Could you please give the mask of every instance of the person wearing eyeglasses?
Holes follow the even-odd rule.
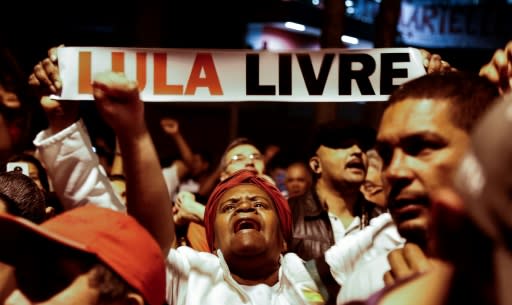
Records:
[[[237,138],[230,143],[226,149],[221,160],[221,167],[222,171],[220,177],[221,181],[224,180],[240,169],[247,169],[252,170],[261,175],[265,172],[265,163],[263,154],[260,151],[248,138]]]

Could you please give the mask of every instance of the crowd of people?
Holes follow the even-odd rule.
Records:
[[[30,139],[34,150],[19,152],[21,141],[11,128],[9,107],[21,107],[4,96],[0,113],[0,154],[5,170],[0,173],[0,235],[0,304],[142,304],[325,304],[512,304],[512,294],[505,284],[512,275],[511,232],[508,175],[509,143],[506,130],[512,126],[512,41],[494,55],[478,74],[459,71],[436,55],[423,51],[426,74],[401,84],[388,98],[377,129],[361,124],[337,121],[320,124],[314,132],[314,141],[302,161],[290,160],[281,171],[270,170],[276,147],[262,151],[250,138],[236,138],[227,146],[217,166],[205,152],[192,149],[182,132],[179,122],[171,117],[162,118],[159,125],[177,148],[180,158],[163,167],[148,128],[137,83],[119,72],[102,72],[93,79],[93,96],[96,109],[115,134],[115,149],[107,167],[96,151],[76,102],[48,98],[62,89],[56,48],[49,49],[47,57],[35,65],[26,85],[38,96],[48,124]]]

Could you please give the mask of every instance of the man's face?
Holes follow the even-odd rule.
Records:
[[[296,164],[292,164],[287,168],[286,179],[285,185],[288,192],[288,196],[291,197],[298,196],[306,193],[311,183],[311,176],[307,169],[305,165]]]
[[[265,166],[262,154],[260,152],[257,148],[252,145],[248,144],[244,144],[235,147],[226,153],[225,160],[224,160],[226,165],[224,170],[221,176],[221,180],[225,179],[237,171],[243,169],[251,169],[255,171],[259,174],[263,173],[265,169]]]
[[[60,257],[57,260],[47,257],[44,262],[38,259],[32,260],[25,266],[20,266],[16,267],[15,271],[18,288],[7,300],[5,304],[30,304],[53,305],[61,304],[78,305],[86,304],[91,305],[99,304],[99,287],[93,287],[90,280],[92,269],[78,260],[70,258]]]
[[[319,179],[334,187],[338,185],[353,185],[359,187],[364,181],[366,174],[368,163],[367,156],[357,143],[355,143],[343,148],[331,148],[321,145],[316,152],[316,156],[311,159],[310,164],[315,163],[319,165],[316,169],[314,165],[312,165],[313,171],[319,175]]]
[[[466,131],[454,125],[450,117],[450,104],[446,101],[435,101],[427,99],[407,99],[391,105],[383,114],[377,137],[377,148],[383,160],[383,172],[388,195],[388,206],[401,235],[407,238],[411,236],[421,236],[425,238],[430,219],[431,206],[429,198],[429,194],[440,187],[448,185],[458,163],[469,143],[469,136]]]
[[[223,194],[218,203],[215,221],[215,248],[220,249],[227,260],[237,256],[241,257],[264,256],[272,258],[278,258],[280,254],[284,249],[284,243],[276,209],[272,200],[266,192],[257,186],[252,184],[241,184],[230,189]]]

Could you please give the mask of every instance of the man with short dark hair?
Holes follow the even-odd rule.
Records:
[[[161,305],[165,303],[165,266],[160,247],[146,230],[131,217],[125,214],[92,205],[85,205],[62,213],[39,225],[34,224],[24,219],[0,212],[0,231],[10,233],[0,235],[1,245],[0,260],[14,267],[18,289],[10,295],[4,304],[30,304],[44,302],[48,304],[120,304]]]
[[[380,253],[389,251],[402,243],[394,227],[388,214],[384,213],[376,225],[362,235],[358,234],[370,224],[370,219],[382,213],[378,207],[366,200],[360,190],[361,186],[365,179],[368,163],[366,151],[374,146],[375,132],[372,128],[356,124],[338,123],[331,122],[320,126],[315,136],[309,164],[313,172],[313,183],[310,189],[305,195],[289,199],[294,221],[293,237],[290,249],[305,260],[316,260],[318,271],[326,288],[329,292],[329,303],[334,303],[339,288],[348,273],[358,264]],[[387,235],[395,238],[388,238],[373,244],[373,235],[381,230],[389,230],[394,232]],[[350,239],[351,247],[345,247],[346,238]],[[380,246],[370,251],[366,251],[376,244]],[[359,244],[364,242],[364,247]]]
[[[399,232],[408,242],[403,250],[408,255],[417,249],[431,255],[432,251],[429,230],[431,215],[431,204],[429,195],[438,188],[449,185],[455,169],[470,141],[469,134],[480,116],[484,113],[498,94],[496,87],[485,79],[471,74],[460,72],[446,72],[429,74],[405,83],[392,94],[382,117],[377,136],[377,149],[383,160],[383,173],[387,183],[388,207]],[[355,271],[347,281],[337,300],[341,303],[356,299],[365,299],[372,293],[384,287],[384,275],[396,259],[402,260],[401,251],[390,253],[389,264],[387,255],[382,255]]]
[[[294,237],[290,249],[306,260],[317,258],[323,256],[324,252],[350,232],[357,231],[366,224],[373,208],[364,198],[360,191],[360,187],[366,177],[367,163],[366,150],[372,147],[375,139],[375,132],[372,128],[351,124],[341,124],[332,122],[320,126],[317,130],[312,148],[309,164],[313,172],[313,183],[309,191],[303,196],[292,198],[289,201],[294,218]]]

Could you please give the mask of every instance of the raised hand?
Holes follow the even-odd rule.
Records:
[[[33,69],[33,73],[29,77],[28,81],[30,86],[34,88],[40,95],[44,95],[59,94],[62,89],[62,82],[60,77],[58,63],[57,54],[58,48],[63,47],[61,44],[60,46],[52,48],[48,51],[48,57],[44,59],[35,65]]]
[[[491,60],[480,69],[479,75],[487,78],[496,85],[499,89],[501,94],[508,92],[512,86],[512,40],[502,49],[497,49],[494,54]]]
[[[388,255],[388,261],[392,270],[385,273],[384,278],[385,285],[390,285],[399,280],[413,275],[413,274],[425,272],[431,268],[432,264],[429,258],[424,253],[420,247],[412,243],[406,243],[404,247],[391,251]]]
[[[139,91],[136,82],[127,79],[123,73],[113,72],[105,72],[97,75],[93,82],[93,94],[96,101],[97,107],[103,118],[114,130],[119,139],[127,137],[136,136],[146,131],[146,127],[144,119],[144,106],[139,97]]]
[[[164,132],[172,136],[173,136],[179,133],[179,124],[177,120],[170,118],[162,118],[160,122],[160,124]]]

